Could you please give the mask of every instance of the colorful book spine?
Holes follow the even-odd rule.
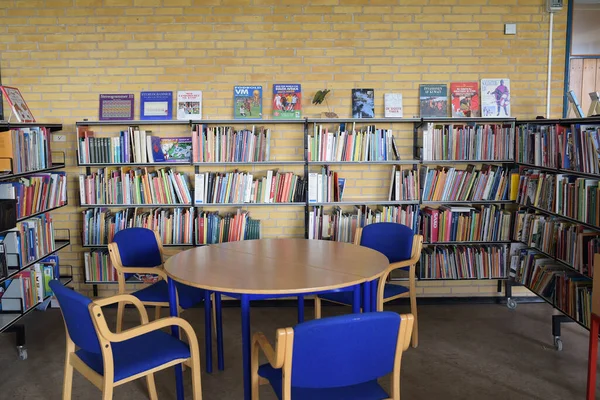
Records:
[[[222,215],[217,212],[198,211],[195,221],[194,229],[196,232],[196,244],[202,245],[245,240],[261,239],[261,229],[260,220],[251,219],[248,212],[239,209],[234,213],[229,213]]]
[[[84,253],[84,269],[86,282],[115,282],[118,280],[117,271],[113,266],[107,249],[96,249],[89,252]]]
[[[52,218],[49,212],[44,214],[27,219],[17,224],[17,228],[21,249],[20,248],[21,260],[21,266],[41,258],[55,250],[54,230]]]
[[[473,246],[448,245],[444,246],[424,247],[421,257],[419,267],[420,279],[502,279],[507,277],[508,246],[504,245],[485,245]]]
[[[198,163],[207,162],[262,162],[270,160],[270,148],[271,130],[261,126],[257,127],[253,126],[251,130],[246,129],[237,131],[232,127],[208,127],[204,125],[195,125],[193,129],[193,160]]]
[[[52,166],[52,156],[50,142],[50,131],[43,127],[32,127],[30,128],[21,128],[0,132],[0,143],[2,143],[0,150],[0,170],[9,171],[12,173],[21,173],[34,171],[48,168]]]
[[[17,218],[24,218],[30,215],[67,204],[67,184],[66,175],[63,171],[56,173],[40,173],[21,178],[17,181],[11,182],[0,183],[0,198],[17,199]]]

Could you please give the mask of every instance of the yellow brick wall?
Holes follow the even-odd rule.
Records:
[[[205,118],[230,118],[232,114],[232,86],[238,84],[258,84],[264,87],[265,116],[270,114],[269,97],[272,83],[302,83],[304,115],[314,117],[327,110],[327,106],[311,106],[310,99],[318,89],[332,89],[328,101],[330,108],[342,117],[350,115],[350,88],[373,87],[376,92],[376,116],[383,116],[383,92],[398,91],[404,95],[405,116],[418,115],[418,84],[506,77],[511,78],[513,114],[519,117],[533,117],[544,114],[549,17],[544,8],[544,0],[123,0],[0,0],[0,52],[3,84],[19,87],[37,119],[46,122],[62,122],[68,139],[66,144],[56,143],[54,149],[66,151],[70,185],[69,194],[70,206],[54,214],[57,226],[71,229],[74,243],[69,250],[61,252],[62,259],[81,270],[82,259],[80,243],[81,219],[75,176],[82,171],[75,166],[75,121],[85,118],[98,119],[98,93],[135,93],[137,101],[141,90],[203,90]],[[252,209],[252,215],[263,219],[267,237],[302,233],[302,209],[276,207],[267,209]],[[554,29],[554,59],[552,79],[552,116],[560,117],[562,105],[566,19],[566,10],[556,14]],[[421,295],[490,295],[495,293],[495,282],[423,282],[418,285]],[[366,171],[351,172],[357,180],[378,179],[377,174]],[[506,36],[503,32],[504,23],[517,23],[517,36]],[[410,154],[410,142],[406,139],[402,153]],[[408,138],[411,131],[399,129],[398,136]],[[87,291],[90,287],[77,283],[78,290]],[[301,133],[295,133],[294,143],[300,143]],[[280,140],[293,139],[291,132]]]

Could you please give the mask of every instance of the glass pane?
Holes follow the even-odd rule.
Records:
[[[571,55],[600,55],[600,0],[577,0],[574,2],[572,28],[572,40]]]

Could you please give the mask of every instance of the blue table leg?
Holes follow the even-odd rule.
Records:
[[[353,291],[353,299],[352,312],[355,313],[360,313],[361,301],[360,296],[361,298],[361,285],[359,284],[354,286]]]
[[[224,371],[224,360],[223,341],[222,310],[221,297],[221,293],[215,292],[216,323],[217,341],[218,370]]]
[[[169,278],[168,281],[168,289],[170,309],[170,316],[178,317],[177,300],[177,294],[176,290],[175,281]],[[177,400],[184,400],[183,372],[182,367],[182,363],[175,366],[176,389],[177,393]],[[179,326],[172,326],[171,329],[172,335],[177,338],[179,338]]]
[[[372,311],[371,296],[371,286],[370,282],[366,282],[362,284],[363,288],[363,312],[365,313],[370,312]]]
[[[212,373],[212,311],[211,292],[205,289],[204,299],[205,321],[205,347],[206,369],[207,373]]]
[[[244,394],[244,400],[251,400],[251,352],[250,309],[249,294],[241,294],[242,322],[242,330],[243,372]]]
[[[300,323],[304,322],[304,297],[303,295],[299,295],[298,298],[298,323]]]
[[[371,310],[374,312],[379,311],[377,310],[378,292],[378,285],[379,279],[378,281],[377,279],[370,282],[371,288]]]

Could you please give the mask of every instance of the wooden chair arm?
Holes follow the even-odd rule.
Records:
[[[130,273],[137,274],[135,273],[144,274],[148,274],[157,275],[166,281],[168,277],[166,273],[162,268],[158,267],[121,267],[121,272],[126,273]]]
[[[104,307],[109,305],[122,302],[127,303],[132,303],[137,309],[140,315],[141,324],[147,324],[149,320],[147,312],[144,305],[139,299],[132,295],[125,294],[121,294],[101,299],[94,300],[94,304],[100,307]]]
[[[405,335],[401,338],[402,342],[403,352],[407,350],[410,344],[412,332],[413,332],[414,318],[413,314],[401,314],[401,325],[405,325],[406,329],[402,333]]]
[[[285,330],[281,329],[277,329],[277,340],[276,345],[277,351],[273,349],[273,348],[266,337],[262,332],[258,332],[253,335],[252,346],[254,352],[255,350],[258,357],[258,349],[261,349],[269,362],[273,368],[282,368],[284,360],[285,338]]]

